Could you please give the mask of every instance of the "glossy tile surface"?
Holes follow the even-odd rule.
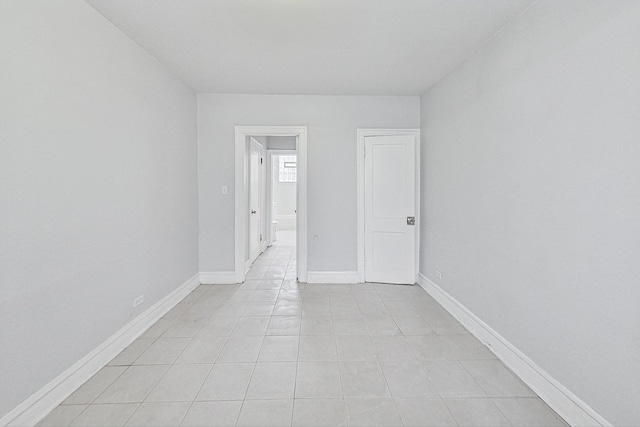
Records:
[[[382,425],[388,426],[527,425],[567,425],[481,344],[420,287],[377,284],[301,284],[295,281],[295,248],[275,244],[256,260],[243,285],[201,285],[39,423],[43,426],[95,425],[248,426],[280,425],[311,426]]]

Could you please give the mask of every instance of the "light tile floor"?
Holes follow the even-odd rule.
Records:
[[[356,426],[560,426],[566,424],[420,287],[377,284],[300,284],[295,281],[295,254],[293,246],[274,245],[257,259],[242,285],[201,285],[39,423],[43,426],[333,426],[345,425]]]

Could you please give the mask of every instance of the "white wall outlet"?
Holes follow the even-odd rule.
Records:
[[[222,194],[224,195],[228,194],[228,186],[224,185],[222,187]]]
[[[144,295],[141,295],[137,297],[133,300],[133,306],[134,308],[138,306],[143,303],[144,299]]]
[[[442,274],[441,272],[436,270],[435,275],[436,273],[436,277],[439,279],[442,279]]]

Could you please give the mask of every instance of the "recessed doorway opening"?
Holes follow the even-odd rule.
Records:
[[[306,126],[236,126],[235,133],[236,198],[235,233],[235,283],[241,283],[251,275],[256,274],[260,268],[253,268],[249,270],[254,263],[265,263],[269,258],[289,256],[291,263],[285,272],[289,279],[296,279],[301,282],[307,281],[306,179]]]

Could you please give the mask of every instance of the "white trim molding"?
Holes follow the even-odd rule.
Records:
[[[297,140],[296,148],[297,162],[297,197],[296,234],[297,266],[298,281],[307,282],[307,126],[235,126],[235,261],[234,265],[235,275],[235,283],[242,283],[245,278],[244,262],[247,258],[246,237],[246,216],[238,213],[247,212],[248,196],[246,190],[245,174],[246,140],[247,136],[295,136]]]
[[[525,382],[528,386],[560,416],[572,426],[603,426],[607,427],[614,426],[522,352],[454,298],[420,272],[418,283],[428,293],[477,338],[487,346],[502,362]]]
[[[417,276],[419,265],[420,233],[420,173],[420,141],[420,129],[375,129],[359,128],[357,131],[357,240],[358,278],[358,282],[365,282],[365,191],[364,187],[365,183],[365,137],[370,136],[380,136],[413,135],[415,138],[415,231],[416,235],[415,242],[415,270]]]
[[[343,283],[348,284],[355,283],[359,283],[358,272],[356,271],[309,271],[307,274],[307,283]]]
[[[139,315],[88,354],[82,358],[0,419],[0,426],[32,426],[37,424],[51,411],[94,375],[123,350],[199,285],[199,275],[195,274],[162,299]]]
[[[199,272],[199,278],[200,284],[212,285],[217,284],[235,284],[235,271],[223,271],[221,272]]]

